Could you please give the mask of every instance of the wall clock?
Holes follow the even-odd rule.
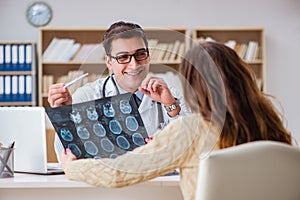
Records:
[[[50,6],[44,2],[37,1],[39,2],[35,2],[29,5],[26,11],[26,17],[28,21],[32,26],[39,27],[47,25],[51,20],[52,18],[52,11]]]

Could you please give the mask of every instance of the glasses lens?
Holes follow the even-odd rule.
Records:
[[[138,61],[144,60],[148,58],[148,51],[144,50],[140,51],[139,51],[134,54],[135,59]]]
[[[119,55],[115,57],[111,57],[116,59],[119,64],[126,64],[130,62],[133,55],[136,61],[141,61],[147,59],[149,55],[149,53],[147,49],[141,49],[139,50],[133,54],[131,55],[127,54]]]
[[[132,56],[128,55],[124,54],[125,55],[120,55],[116,57],[117,62],[121,64],[130,62],[130,57]]]

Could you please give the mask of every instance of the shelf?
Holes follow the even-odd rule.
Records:
[[[0,102],[0,106],[36,106],[36,103],[34,102]]]
[[[37,85],[36,56],[36,45],[34,42],[20,41],[0,41],[0,61],[1,59],[0,68],[0,106],[33,106],[37,105]]]
[[[226,44],[235,50],[238,54],[253,70],[256,76],[259,89],[260,87],[263,92],[266,88],[266,81],[265,53],[265,49],[264,28],[260,27],[197,27],[192,30],[192,45],[202,40],[210,40]],[[250,50],[255,49],[252,51]]]
[[[0,71],[0,75],[32,75],[36,74],[35,71]]]

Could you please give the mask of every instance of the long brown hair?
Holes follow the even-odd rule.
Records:
[[[204,119],[210,120],[214,112],[218,114],[216,122],[223,127],[218,143],[219,148],[224,148],[248,142],[260,140],[268,140],[279,141],[290,144],[292,143],[291,136],[283,125],[281,117],[269,99],[258,87],[255,80],[255,75],[250,66],[245,63],[237,54],[234,50],[222,44],[214,42],[206,42],[195,46],[188,51],[181,64],[179,71],[186,81],[183,81],[184,96],[188,104],[194,112],[200,112]],[[211,68],[216,68],[218,73],[207,73]],[[223,84],[218,83],[218,75]],[[191,93],[195,93],[194,98],[191,98]]]

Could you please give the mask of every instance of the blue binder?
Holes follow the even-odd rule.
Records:
[[[33,49],[32,44],[26,44],[25,47],[25,69],[23,70],[30,71],[32,68],[32,51]]]
[[[4,76],[0,75],[0,102],[3,102],[4,100]]]
[[[4,71],[4,45],[0,44],[0,71]]]
[[[4,47],[4,71],[10,71],[11,65],[11,45],[9,44],[5,44]]]
[[[8,102],[11,101],[11,77],[10,75],[6,75],[5,77],[4,75],[4,102]]]
[[[32,101],[33,84],[32,76],[31,75],[27,75],[26,77],[25,75],[25,101],[28,102]]]
[[[16,44],[12,44],[11,47],[11,64],[9,69],[7,70],[10,71],[17,71],[19,70],[18,61],[18,45]]]
[[[23,75],[19,75],[18,78],[18,101],[22,102],[25,101],[25,84],[26,86],[25,81],[25,76]]]
[[[25,69],[25,44],[19,44],[18,47],[18,59],[19,71],[24,71]]]

